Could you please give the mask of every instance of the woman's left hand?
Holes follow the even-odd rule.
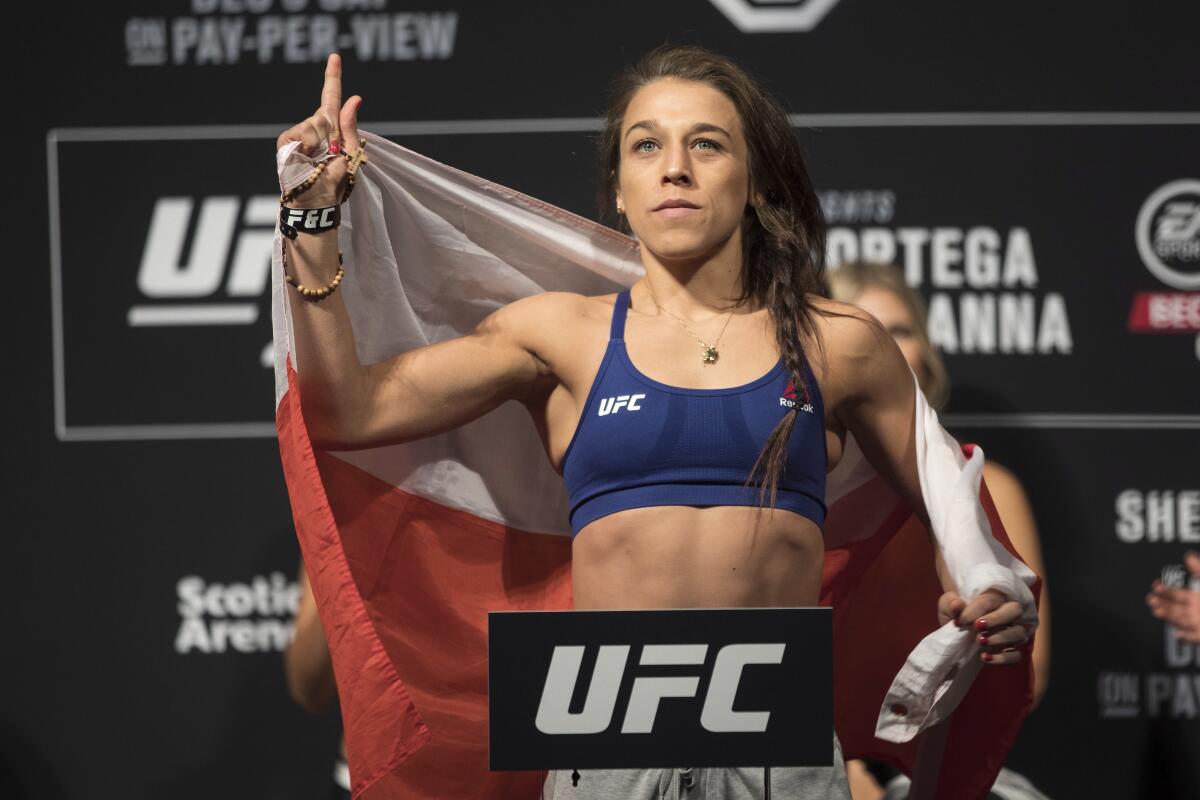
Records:
[[[994,590],[985,590],[969,604],[954,591],[946,592],[939,598],[938,605],[939,624],[943,625],[954,619],[960,627],[970,627],[975,633],[981,646],[980,659],[987,665],[1008,665],[1022,662],[1023,654],[1019,648],[1029,640],[1030,635],[1024,626],[1015,623],[1021,617],[1022,607],[1018,602],[1007,600],[1005,596]]]

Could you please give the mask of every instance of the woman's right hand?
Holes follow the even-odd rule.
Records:
[[[277,140],[277,150],[294,141],[301,142],[300,151],[311,157],[319,152],[323,141],[329,141],[331,153],[356,150],[360,145],[357,127],[357,114],[363,99],[356,95],[341,103],[341,75],[342,67],[340,56],[335,53],[328,57],[319,107],[311,116],[281,134]],[[299,207],[321,207],[339,204],[344,191],[347,172],[347,159],[336,156],[329,161],[326,168],[315,184],[296,198],[291,205]]]

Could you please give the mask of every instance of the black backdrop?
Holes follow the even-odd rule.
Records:
[[[323,797],[337,732],[334,715],[311,720],[288,702],[278,652],[286,638],[298,559],[272,431],[272,376],[261,360],[270,335],[265,270],[274,203],[273,137],[314,108],[329,43],[345,54],[347,92],[365,95],[361,125],[432,156],[580,212],[592,215],[592,137],[607,77],[650,47],[667,40],[697,42],[732,55],[768,81],[794,113],[831,221],[831,258],[895,258],[929,299],[956,384],[947,422],[1022,477],[1038,515],[1056,608],[1051,689],[1024,732],[1011,761],[1053,797],[1200,797],[1200,649],[1178,647],[1141,601],[1153,577],[1182,582],[1181,552],[1200,545],[1200,358],[1196,202],[1200,199],[1195,34],[1200,15],[1194,3],[889,3],[873,0],[498,3],[389,0],[131,0],[102,4],[46,3],[11,18],[10,196],[6,327],[10,438],[4,458],[10,520],[0,593],[8,633],[0,664],[0,795],[24,797]]]

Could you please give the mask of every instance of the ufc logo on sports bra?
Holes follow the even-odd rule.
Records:
[[[603,416],[620,411],[623,407],[629,411],[637,411],[641,409],[640,402],[647,396],[644,394],[635,394],[633,395],[622,395],[614,397],[602,398],[599,405],[598,415]]]

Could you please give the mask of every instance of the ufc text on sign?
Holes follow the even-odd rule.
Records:
[[[663,768],[678,767],[828,766],[832,764],[832,712],[831,611],[825,608],[697,610],[498,612],[489,614],[489,699],[490,769],[497,770]]]

